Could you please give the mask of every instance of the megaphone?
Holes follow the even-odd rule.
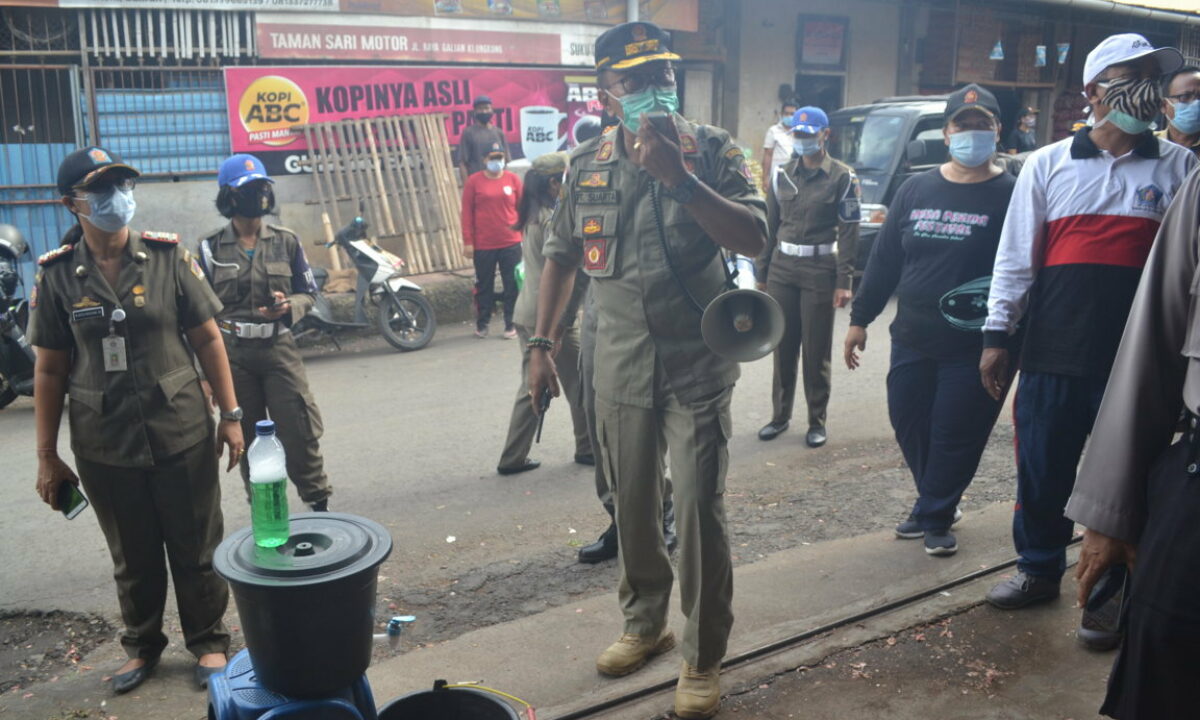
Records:
[[[784,331],[784,318],[781,308],[773,298],[755,288],[754,262],[743,255],[734,255],[733,262],[735,269],[735,288],[725,291],[710,302],[700,319],[703,342],[717,355],[738,362],[754,361],[772,352],[780,342]]]

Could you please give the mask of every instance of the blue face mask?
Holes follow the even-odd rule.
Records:
[[[821,142],[819,138],[793,138],[793,145],[795,153],[799,155],[804,156],[815,154],[821,150]]]
[[[637,133],[640,126],[641,114],[653,112],[675,113],[679,105],[675,86],[661,87],[651,85],[642,91],[624,96],[618,99],[622,107],[624,115],[622,122],[632,133]]]
[[[785,115],[780,118],[780,122],[783,127],[790,129],[794,126],[794,115],[788,114],[790,115]]]
[[[490,160],[486,162],[486,166],[487,170],[493,173],[498,173],[502,171],[504,167],[504,160]]]
[[[958,162],[967,167],[977,167],[987,162],[996,151],[996,140],[994,131],[981,131],[961,131],[950,135],[949,153]]]
[[[1188,103],[1177,103],[1173,105],[1174,111],[1174,117],[1170,122],[1178,131],[1186,135],[1200,133],[1200,100],[1194,100]]]
[[[1133,116],[1118,110],[1110,110],[1108,114],[1102,119],[1097,122],[1094,127],[1098,128],[1106,123],[1110,123],[1126,134],[1131,135],[1138,135],[1144,132],[1150,127],[1152,120],[1141,120]]]
[[[115,188],[108,193],[86,193],[86,198],[89,206],[90,214],[85,216],[86,220],[98,229],[107,232],[115,232],[126,226],[133,218],[136,208],[136,203],[133,197],[132,190],[120,190]]]

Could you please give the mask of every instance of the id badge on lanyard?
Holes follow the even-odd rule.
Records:
[[[127,349],[126,338],[116,335],[115,324],[124,320],[126,316],[124,310],[118,307],[112,312],[108,335],[102,339],[102,347],[104,362],[104,368],[106,372],[122,372],[128,370]]]

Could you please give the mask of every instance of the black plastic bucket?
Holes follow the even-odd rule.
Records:
[[[326,697],[346,689],[363,675],[370,663],[373,643],[375,598],[378,566],[390,555],[392,538],[381,525],[365,518],[341,513],[308,513],[291,516],[289,541],[277,548],[258,548],[248,527],[225,539],[214,554],[214,567],[231,585],[248,649],[259,681],[270,690],[296,698]]]
[[[435,690],[413,692],[390,701],[378,711],[378,720],[520,720],[516,711],[509,705],[497,697],[486,692],[465,688],[442,688],[435,686]]]

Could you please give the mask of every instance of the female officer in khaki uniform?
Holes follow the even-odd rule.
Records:
[[[61,247],[39,258],[41,269],[31,303],[30,341],[37,349],[35,376],[35,417],[39,463],[37,489],[43,500],[57,510],[61,483],[82,483],[104,533],[115,565],[115,577],[125,630],[121,641],[131,659],[112,676],[113,689],[119,693],[134,689],[149,675],[169,641],[162,631],[167,585],[166,547],[187,649],[200,659],[193,676],[201,687],[224,666],[230,639],[222,622],[228,599],[228,587],[212,570],[212,555],[223,534],[217,459],[226,445],[230,450],[229,470],[243,453],[243,440],[230,373],[213,316],[221,308],[196,262],[171,233],[134,233],[128,226],[135,208],[131,187],[138,172],[101,147],[87,147],[69,154],[59,168],[57,182],[64,206],[79,220]],[[216,442],[193,362],[193,353],[212,384],[222,412]],[[71,441],[78,477],[57,454],[57,437],[65,396],[68,392]]]
[[[244,153],[226,159],[219,170],[217,208],[231,223],[200,241],[200,263],[224,308],[218,314],[218,323],[231,366],[235,388],[245,411],[242,421],[243,433],[251,435],[258,420],[266,419],[269,411],[285,451],[288,475],[303,501],[315,511],[326,511],[331,490],[325,474],[318,441],[323,432],[322,419],[309,389],[301,357],[289,327],[311,308],[317,288],[298,237],[286,228],[262,223],[262,218],[276,208],[270,180],[260,160]],[[241,466],[244,481],[249,482],[248,461]]]

